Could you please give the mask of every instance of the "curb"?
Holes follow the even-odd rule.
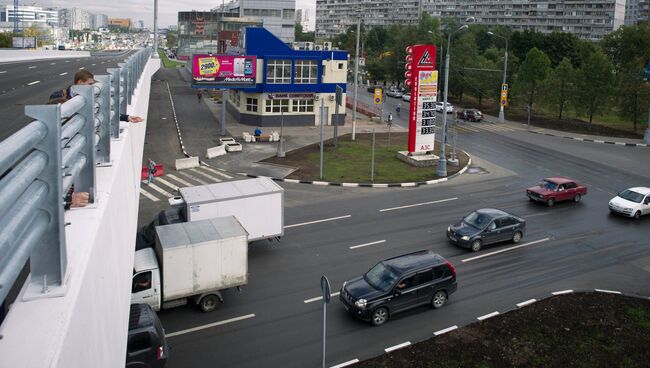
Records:
[[[354,183],[318,181],[312,181],[293,179],[276,178],[270,177],[274,181],[291,183],[327,186],[354,187],[370,188],[409,187],[416,187],[441,183],[452,179],[463,174],[468,169],[472,162],[471,157],[466,151],[462,151],[469,156],[468,163],[463,168],[453,175],[443,178],[433,180],[416,182],[394,183]],[[264,176],[245,173],[236,173],[240,175],[252,178],[264,177]]]
[[[650,299],[650,297],[622,292],[595,288],[596,289],[587,289],[577,290],[571,289],[552,292],[537,299],[531,299],[515,304],[515,306],[503,311],[495,311],[482,316],[476,317],[476,321],[464,324],[454,325],[431,333],[420,338],[414,339],[382,349],[380,353],[369,356],[356,357],[345,362],[330,366],[330,368],[336,368],[345,367],[359,362],[364,360],[368,360],[415,344],[444,334],[475,323],[479,323],[490,318],[506,314],[512,311],[524,308],[535,303],[555,296],[578,293],[595,293],[612,294],[643,299]]]
[[[537,131],[532,130],[528,130],[528,132],[548,136],[557,137],[574,140],[586,142],[596,143],[603,144],[618,145],[628,147],[650,147],[650,144],[637,143],[633,143],[610,141],[606,141],[587,138],[574,137],[570,136],[565,136],[548,133]]]

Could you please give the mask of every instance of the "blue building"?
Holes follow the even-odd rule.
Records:
[[[343,126],[345,119],[345,94],[347,77],[348,55],[346,51],[328,51],[294,50],[264,28],[251,27],[245,29],[243,40],[244,50],[243,54],[257,57],[256,87],[230,90],[228,101],[228,112],[237,118],[240,123],[260,127],[277,126],[281,124],[295,126],[317,126],[321,124],[320,109],[321,103],[325,110],[326,125],[338,124]],[[343,106],[340,106],[338,120],[335,114],[335,94],[337,85],[343,88]]]

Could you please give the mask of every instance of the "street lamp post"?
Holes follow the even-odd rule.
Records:
[[[644,139],[645,144],[646,144],[650,145],[650,107],[649,105],[648,116],[648,126],[645,132]]]
[[[358,14],[357,22],[356,35],[356,42],[355,61],[354,84],[354,96],[352,126],[352,140],[355,141],[356,125],[357,106],[358,96],[358,75],[359,53],[360,27],[360,14]]]
[[[157,36],[158,30],[158,0],[154,0],[154,31],[153,50],[153,54],[152,58],[157,58],[158,56],[158,52],[157,48],[158,42]]]
[[[502,84],[506,84],[507,69],[508,61],[508,42],[507,38],[489,31],[488,34],[489,35],[501,38],[505,41],[505,49],[504,62],[503,79]],[[504,123],[505,121],[504,110],[504,106],[500,101],[500,109],[498,119],[499,124],[500,123]]]
[[[449,33],[448,38],[448,45],[445,62],[445,70],[444,93],[444,101],[442,115],[443,115],[442,128],[443,136],[441,142],[441,147],[437,170],[437,175],[440,177],[445,177],[447,176],[445,144],[446,142],[447,120],[448,92],[449,65],[450,57],[450,48],[451,37],[453,34],[468,28],[468,25],[463,25],[455,31]]]

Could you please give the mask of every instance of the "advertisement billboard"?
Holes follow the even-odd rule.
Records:
[[[36,48],[37,46],[37,42],[36,37],[13,37],[13,43],[12,47],[15,48]]]
[[[204,87],[232,88],[251,87],[255,86],[256,74],[256,56],[212,55],[193,55],[192,65],[193,85]]]

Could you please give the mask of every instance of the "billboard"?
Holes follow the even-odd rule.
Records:
[[[435,68],[436,52],[436,47],[432,45],[416,45],[407,47],[405,82],[410,88],[411,95],[409,121],[408,149],[409,153],[425,153],[434,151],[436,118],[435,110],[437,98],[438,80],[438,72]]]
[[[36,37],[13,37],[13,48],[36,48],[37,46],[37,42]]]
[[[193,85],[204,87],[234,88],[247,87],[254,87],[256,82],[256,56],[212,55],[193,55],[192,65]]]

